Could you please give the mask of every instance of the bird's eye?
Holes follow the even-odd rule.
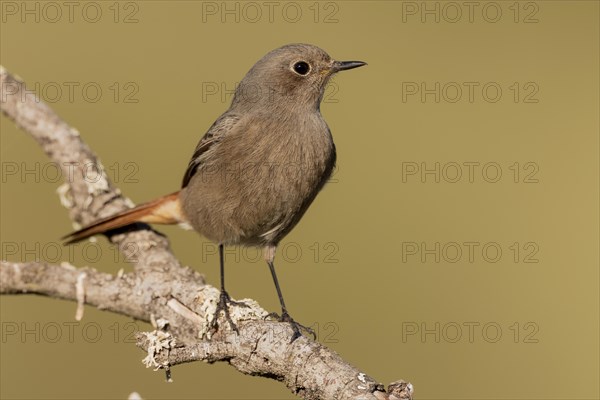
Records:
[[[305,75],[310,71],[310,67],[309,64],[304,61],[298,61],[300,62],[296,62],[293,66],[293,70],[300,75]]]

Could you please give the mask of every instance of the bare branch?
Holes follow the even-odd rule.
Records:
[[[322,345],[305,337],[289,342],[292,332],[288,324],[265,320],[267,313],[252,299],[242,299],[249,307],[232,306],[231,317],[240,329],[239,335],[230,329],[229,324],[221,323],[219,331],[211,338],[208,331],[218,300],[219,291],[204,282],[203,276],[190,268],[182,266],[170,250],[168,239],[141,223],[136,229],[110,237],[134,266],[134,271],[115,276],[89,268],[78,269],[66,263],[54,265],[41,262],[25,263],[0,262],[0,295],[30,293],[77,301],[77,317],[83,317],[81,305],[86,304],[157,324],[154,332],[138,334],[138,345],[148,353],[146,365],[167,369],[178,364],[196,361],[226,361],[242,373],[267,377],[281,381],[294,393],[308,399],[411,399],[413,386],[401,380],[391,384],[386,392],[383,386],[344,361],[336,353]],[[84,224],[130,207],[131,203],[109,182],[99,161],[77,132],[58,117],[50,108],[27,91],[25,84],[0,67],[0,107],[3,113],[34,138],[50,158],[60,166],[68,180],[59,190],[61,201],[68,209],[73,222]],[[102,177],[91,182],[86,181],[85,169],[92,165]]]

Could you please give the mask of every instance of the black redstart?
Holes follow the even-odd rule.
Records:
[[[197,232],[219,245],[221,284],[221,293],[212,327],[216,330],[219,312],[223,311],[232,329],[238,331],[229,314],[228,303],[234,303],[224,288],[224,245],[261,246],[275,284],[282,310],[280,320],[290,323],[293,329],[292,341],[301,335],[300,329],[311,331],[294,321],[287,312],[274,267],[274,258],[277,245],[296,225],[332,173],[336,159],[335,146],[329,129],[320,112],[320,105],[326,85],[334,73],[366,65],[361,61],[334,61],[323,49],[307,44],[290,44],[269,52],[251,68],[237,88],[230,108],[216,120],[197,145],[184,176],[181,190],[94,223],[65,237],[69,243],[138,222],[166,224],[189,223]]]

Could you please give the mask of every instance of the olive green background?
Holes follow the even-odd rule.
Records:
[[[400,378],[413,382],[419,399],[595,399],[599,398],[598,145],[599,6],[597,1],[477,2],[471,21],[464,5],[459,19],[452,4],[432,2],[356,1],[276,3],[271,21],[263,1],[255,4],[188,1],[96,2],[102,13],[99,22],[88,22],[77,7],[70,22],[65,5],[57,22],[54,10],[34,1],[13,4],[39,9],[40,19],[2,14],[0,63],[29,83],[68,122],[78,129],[125,194],[138,203],[177,189],[193,148],[206,129],[228,106],[233,87],[258,58],[271,49],[293,41],[317,44],[338,59],[365,60],[369,66],[338,75],[321,108],[337,142],[339,169],[304,218],[282,244],[277,260],[281,286],[293,317],[317,328],[320,340],[367,373],[386,384]],[[165,383],[164,374],[142,367],[143,354],[130,342],[133,329],[149,330],[149,325],[87,307],[82,322],[74,323],[74,303],[33,296],[0,297],[2,326],[0,390],[1,398],[125,398],[135,390],[145,398],[268,399],[293,397],[281,383],[240,374],[228,365],[196,363],[173,369],[174,383]],[[58,247],[58,238],[73,228],[55,192],[60,182],[37,145],[5,117],[1,117],[2,194],[1,213],[2,258],[13,261],[43,259],[114,272],[129,268],[104,240],[68,249]],[[267,310],[279,310],[269,271],[255,251],[231,249],[227,256],[228,288],[234,298],[255,297]],[[218,284],[217,248],[193,233],[169,227],[159,229],[168,235],[179,259],[203,273],[211,284]],[[407,94],[406,89],[419,88],[423,81],[430,90],[440,83],[440,98]],[[441,176],[402,175],[411,167],[433,169],[438,162]],[[422,14],[423,7],[439,8],[439,23],[434,15]],[[466,163],[479,163],[470,182]],[[94,87],[101,87],[102,97],[94,103]],[[453,183],[457,165],[461,166],[463,176]],[[496,87],[501,87],[502,97],[494,102]],[[498,168],[503,173],[497,182],[491,183]],[[94,9],[87,9],[86,19],[94,18]],[[457,85],[464,91],[455,103]],[[467,245],[475,249],[471,263]],[[221,17],[224,6],[234,11]],[[497,7],[503,14],[493,23]],[[475,88],[470,102],[468,85]]]

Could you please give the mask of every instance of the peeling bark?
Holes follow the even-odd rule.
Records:
[[[76,318],[83,317],[82,303],[153,323],[156,331],[137,334],[137,345],[149,354],[144,360],[147,366],[167,369],[178,364],[199,361],[215,362],[224,360],[244,374],[268,377],[282,382],[294,393],[306,399],[411,399],[413,391],[412,385],[403,381],[391,383],[388,389],[346,362],[335,352],[304,336],[290,344],[292,332],[289,324],[266,320],[267,312],[252,299],[242,299],[249,307],[231,306],[231,317],[239,328],[239,335],[230,329],[229,324],[220,321],[218,331],[211,337],[208,327],[214,316],[219,290],[205,282],[201,274],[181,264],[170,250],[167,238],[143,224],[138,224],[134,229],[108,237],[134,266],[134,272],[114,275],[87,268],[79,269],[67,263],[56,265],[40,262],[24,263],[0,262],[0,295],[29,293],[77,301]],[[61,201],[77,227],[131,207],[132,203],[108,180],[97,157],[83,141],[78,131],[68,125],[47,105],[28,96],[25,84],[0,66],[0,107],[3,113],[37,141],[48,157],[63,169],[63,176],[70,177],[58,190]],[[95,165],[102,178],[87,182],[85,169]]]

